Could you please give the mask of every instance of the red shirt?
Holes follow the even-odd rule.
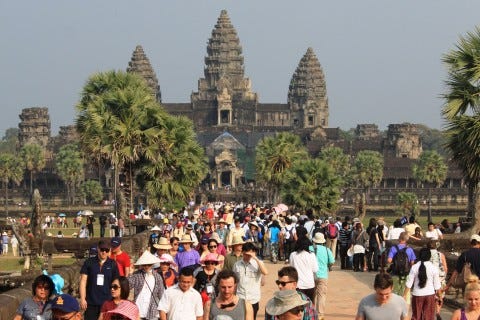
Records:
[[[130,258],[126,252],[122,251],[123,252],[117,255],[116,255],[112,253],[110,257],[112,259],[116,261],[118,267],[120,277],[121,276],[125,276],[125,268],[130,267],[131,265]]]

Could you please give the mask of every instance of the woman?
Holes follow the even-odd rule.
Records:
[[[194,278],[194,288],[201,294],[203,303],[209,301],[215,294],[214,285],[216,277],[219,271],[215,268],[218,264],[218,254],[214,253],[209,253],[200,261],[203,266],[196,269],[193,274]]]
[[[421,240],[423,239],[423,235],[420,227],[416,227],[413,235],[410,236],[410,238],[417,240]]]
[[[212,226],[210,222],[209,222],[205,224],[203,230],[201,230],[201,234],[203,238],[204,237],[210,238],[213,232]]]
[[[443,288],[446,284],[446,275],[448,271],[448,268],[445,256],[444,254],[437,250],[437,247],[439,247],[439,242],[435,241],[429,241],[427,244],[427,248],[429,248],[431,253],[431,256],[430,261],[433,265],[438,267],[439,268],[439,272],[440,280]]]
[[[215,239],[211,238],[212,239],[209,239],[207,246],[208,250],[208,254],[214,254],[217,256],[218,264],[216,267],[220,272],[223,268],[225,257],[219,253],[218,252],[218,243]]]
[[[302,299],[298,293],[294,290],[282,290],[274,293],[274,297],[267,302],[266,308],[266,312],[270,315],[274,316],[276,320],[299,320],[303,318],[304,307],[308,302]]]
[[[39,316],[46,319],[50,319],[51,315],[50,304],[46,304],[52,295],[54,290],[54,284],[52,280],[49,276],[45,275],[40,275],[33,281],[32,286],[32,297],[26,299],[21,302],[16,311],[16,316],[15,314],[14,320],[37,320]]]
[[[115,278],[112,282],[110,286],[112,299],[104,302],[101,308],[100,317],[99,315],[99,320],[106,319],[104,320],[109,320],[112,314],[107,312],[116,308],[121,303],[128,300],[128,298],[130,291],[128,279],[123,276]]]
[[[261,245],[261,241],[262,237],[260,230],[259,232],[259,227],[257,223],[254,221],[252,221],[248,223],[249,229],[247,230],[245,235],[246,241],[253,242],[256,248],[256,252],[257,256],[260,256],[261,249],[262,249]]]
[[[271,256],[271,260],[273,263],[277,263],[279,251],[279,247],[280,235],[281,228],[278,221],[274,220],[269,227],[268,234],[269,241],[270,245]]]
[[[162,277],[165,288],[168,288],[172,286],[178,282],[178,273],[175,269],[176,265],[175,264],[172,256],[166,253],[161,255],[160,260],[160,267],[158,270]]]
[[[175,259],[175,257],[179,250],[180,240],[179,238],[175,237],[171,237],[170,240],[169,240],[172,247],[168,252],[172,257],[173,258]]]
[[[378,272],[379,264],[379,260],[381,245],[380,237],[379,236],[379,232],[377,228],[377,222],[375,218],[371,218],[369,222],[369,226],[368,226],[366,231],[369,236],[369,246],[367,256],[367,265],[368,271]]]
[[[354,255],[353,256],[353,268],[354,272],[364,272],[364,259],[366,250],[365,246],[368,241],[368,236],[366,232],[363,228],[362,223],[358,223],[355,225],[355,229],[352,234],[352,241],[351,245],[353,248]]]
[[[435,319],[436,313],[436,300],[435,295],[438,294],[441,287],[438,268],[429,261],[431,257],[430,249],[426,248],[422,248],[419,253],[418,262],[413,265],[407,278],[405,291],[404,292],[404,299],[408,302],[407,298],[411,291],[412,299],[411,297],[412,320],[428,320]]]
[[[311,243],[307,238],[303,238],[298,240],[296,250],[290,254],[289,261],[290,265],[297,269],[298,275],[298,281],[297,286],[298,290],[302,292],[309,297],[311,301],[315,301],[315,280],[314,276],[318,270],[318,266],[316,257],[314,253],[310,252],[310,247]]]
[[[225,256],[227,255],[227,251],[219,236],[214,232],[211,237],[209,241],[209,245],[210,245],[210,241],[213,240],[215,241],[217,246],[216,251],[218,253],[223,256]]]
[[[209,252],[208,248],[208,244],[209,238],[204,236],[200,239],[200,243],[197,249],[198,252],[200,256],[200,259],[204,258]]]
[[[455,310],[452,315],[451,320],[478,320],[480,313],[480,287],[479,280],[477,276],[471,276],[468,280],[468,282],[465,288],[465,296],[464,300],[467,302],[465,307],[460,309]]]

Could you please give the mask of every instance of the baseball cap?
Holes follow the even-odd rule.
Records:
[[[60,310],[65,313],[77,312],[81,309],[78,302],[75,298],[68,294],[61,294],[53,299],[51,305],[52,303],[51,309],[54,310]]]
[[[119,246],[121,243],[121,238],[119,237],[114,237],[112,238],[111,239],[111,247],[115,247],[114,248]]]

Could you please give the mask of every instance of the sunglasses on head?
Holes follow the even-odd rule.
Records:
[[[110,288],[114,290],[117,290],[121,287],[119,285],[113,284],[115,285],[111,285]]]
[[[100,248],[100,251],[103,252],[108,252],[111,250],[108,248]]]
[[[275,281],[277,285],[286,286],[286,284],[296,282],[294,281],[283,281],[277,280]]]
[[[300,313],[304,311],[304,307],[303,306],[300,306],[296,307],[292,309],[288,310],[288,312],[294,314],[294,315],[298,315]]]

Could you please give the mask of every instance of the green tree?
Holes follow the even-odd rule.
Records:
[[[358,213],[361,219],[366,215],[366,207],[369,193],[371,188],[376,186],[381,182],[383,175],[384,161],[383,157],[379,152],[367,150],[359,152],[355,158],[352,170],[352,180],[354,185],[362,190],[359,209],[360,209]]]
[[[447,171],[448,168],[443,159],[436,151],[424,151],[420,156],[417,163],[412,168],[412,175],[418,182],[430,184],[434,184],[435,187],[439,187],[446,179]],[[431,222],[431,186],[428,186],[428,222]]]
[[[308,159],[294,162],[291,168],[288,170],[286,183],[282,184],[281,189],[282,198],[289,204],[304,209],[312,209],[319,213],[327,214],[337,210],[339,203],[342,183],[342,179],[337,175],[333,166],[324,160],[318,159]]]
[[[8,186],[10,182],[15,183],[13,184],[19,185],[22,180],[23,176],[23,165],[18,163],[22,161],[12,154],[8,153],[0,153],[0,178],[3,184],[5,195],[5,212],[8,217]]]
[[[79,186],[81,182],[84,178],[84,162],[82,153],[79,150],[77,144],[69,144],[62,146],[56,155],[55,161],[57,172],[64,182],[67,188],[67,202],[70,204],[75,204],[77,186]]]
[[[256,155],[255,164],[258,181],[267,187],[269,201],[278,202],[279,198],[279,192],[281,187],[286,181],[285,177],[286,173],[293,165],[295,161],[309,159],[308,152],[302,144],[299,137],[291,133],[283,132],[273,137],[266,137],[259,142],[256,147]]]
[[[350,156],[344,153],[341,148],[337,147],[330,146],[322,149],[319,155],[319,159],[323,160],[329,164],[333,169],[336,175],[342,179],[344,184],[348,183],[350,178],[351,168]]]
[[[408,215],[410,214],[414,215],[418,215],[419,211],[419,203],[418,198],[416,194],[411,192],[401,192],[397,194],[397,201],[399,205],[402,210],[404,215]]]
[[[20,151],[20,157],[23,161],[25,168],[29,173],[30,177],[30,196],[34,195],[33,194],[34,174],[39,172],[44,169],[46,164],[45,151],[40,145],[33,143],[27,144],[22,147]]]
[[[103,199],[103,189],[100,183],[96,180],[86,180],[88,181],[84,181],[81,185],[81,193],[85,200],[85,203],[88,204],[97,203]]]
[[[0,142],[0,152],[5,153],[9,153],[13,154],[17,151],[16,150],[18,143],[18,137],[19,129],[17,128],[11,128],[7,129],[4,136]]]
[[[437,151],[440,155],[445,156],[447,155],[447,151],[445,147],[446,140],[445,133],[440,130],[433,128],[429,128],[428,126],[421,124],[416,124],[419,131],[422,144],[423,150],[432,150]]]

